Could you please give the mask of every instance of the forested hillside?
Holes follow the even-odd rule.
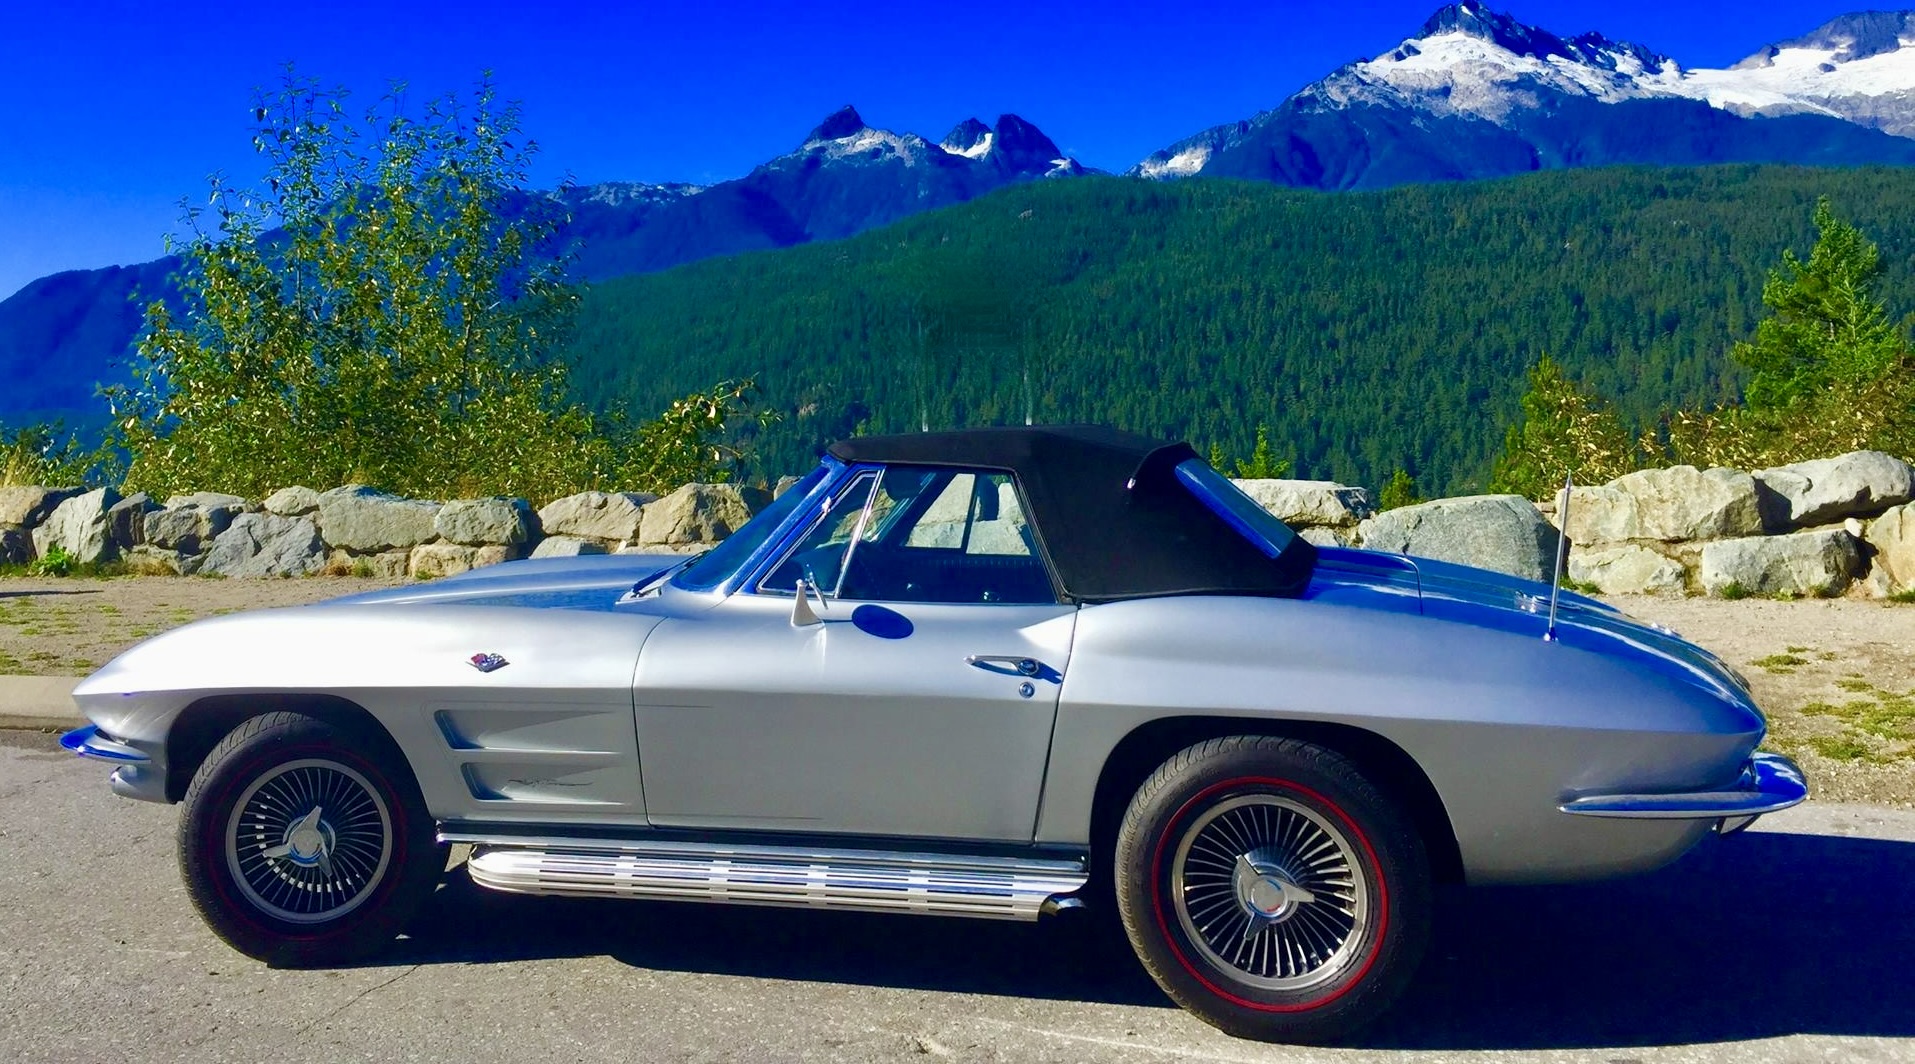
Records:
[[[754,375],[782,419],[757,442],[763,473],[801,470],[824,441],[851,432],[1039,421],[1094,420],[1247,452],[1259,423],[1300,475],[1377,485],[1402,466],[1429,492],[1479,487],[1516,410],[1526,367],[1546,352],[1641,424],[1669,405],[1706,405],[1738,394],[1728,348],[1754,329],[1764,277],[1787,246],[1806,253],[1818,194],[1880,244],[1888,270],[1880,290],[1897,314],[1915,307],[1915,171],[1733,168],[1551,172],[1500,181],[1330,195],[1218,180],[1160,184],[1114,178],[1026,185],[845,241],[723,259],[605,283],[589,294],[573,344],[577,385],[590,403],[642,413],[721,377]]]

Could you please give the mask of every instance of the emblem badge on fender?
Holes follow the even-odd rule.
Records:
[[[475,668],[484,673],[489,673],[510,664],[503,656],[495,653],[477,653],[467,660]]]

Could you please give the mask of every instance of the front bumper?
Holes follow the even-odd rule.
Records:
[[[1591,795],[1560,804],[1560,811],[1572,815],[1622,819],[1717,819],[1724,834],[1749,826],[1758,816],[1786,809],[1804,801],[1808,793],[1805,779],[1796,763],[1777,753],[1754,753],[1735,785],[1723,790],[1666,794],[1635,794]]]
[[[89,724],[63,734],[60,740],[62,746],[82,757],[105,761],[117,766],[109,779],[112,789],[117,795],[146,801],[166,803],[165,770],[164,760],[158,749],[146,749],[127,741],[114,738],[102,732],[97,725]]]

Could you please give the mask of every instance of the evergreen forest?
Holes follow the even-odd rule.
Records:
[[[1297,476],[1379,486],[1403,469],[1426,494],[1481,491],[1519,409],[1528,370],[1548,355],[1585,389],[1609,397],[1632,430],[1652,429],[1671,408],[1704,409],[1738,400],[1744,381],[1729,352],[1756,331],[1765,279],[1785,249],[1808,252],[1818,196],[1881,246],[1880,297],[1897,316],[1915,306],[1915,170],[1734,167],[1555,171],[1489,182],[1414,186],[1364,193],[1322,193],[1211,179],[1158,183],[1116,177],[1029,183],[842,241],[742,255],[606,282],[588,291],[569,342],[573,389],[591,407],[642,416],[715,380],[753,378],[776,421],[745,425],[742,444],[764,477],[805,470],[825,443],[847,434],[1026,422],[1098,421],[1248,455],[1264,428],[1270,451]]]

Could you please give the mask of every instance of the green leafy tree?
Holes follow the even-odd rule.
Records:
[[[1377,509],[1384,511],[1417,504],[1425,501],[1421,495],[1414,479],[1405,469],[1398,467],[1380,490],[1377,501]]]
[[[534,145],[522,139],[517,106],[500,100],[486,79],[468,97],[437,100],[415,118],[397,90],[360,116],[347,112],[343,90],[323,90],[289,72],[277,92],[257,100],[254,145],[268,161],[263,190],[247,191],[214,177],[209,208],[192,210],[182,283],[188,310],[178,321],[161,302],[149,306],[130,387],[109,390],[119,440],[131,457],[129,484],[159,494],[207,487],[256,495],[287,484],[362,482],[421,497],[505,493],[541,499],[589,487],[669,488],[675,478],[715,478],[729,463],[719,438],[747,400],[751,382],[730,383],[675,404],[659,424],[631,426],[601,419],[571,399],[567,365],[553,355],[572,323],[579,296],[564,280],[556,200],[523,189]]]
[[[33,485],[49,487],[95,485],[112,482],[120,472],[117,457],[109,448],[89,446],[79,434],[69,431],[61,421],[10,428],[0,423],[0,487]]]
[[[1605,482],[1638,467],[1638,449],[1617,413],[1604,400],[1575,386],[1551,357],[1545,355],[1528,371],[1528,389],[1521,399],[1522,416],[1506,433],[1503,452],[1492,471],[1489,490],[1539,499],[1549,497],[1559,490],[1567,474],[1584,484]]]
[[[1836,216],[1827,195],[1819,198],[1812,217],[1819,236],[1806,262],[1785,248],[1780,266],[1770,272],[1761,297],[1771,315],[1758,323],[1753,341],[1737,343],[1732,356],[1752,372],[1745,392],[1748,408],[1758,411],[1788,408],[1820,396],[1835,386],[1862,386],[1881,377],[1907,349],[1907,330],[1893,322],[1872,290],[1883,269],[1878,249],[1856,226]]]
[[[1291,460],[1274,458],[1266,426],[1259,424],[1252,451],[1248,459],[1232,459],[1220,445],[1213,443],[1208,451],[1208,462],[1214,468],[1236,479],[1280,479],[1288,476],[1292,468]]]

